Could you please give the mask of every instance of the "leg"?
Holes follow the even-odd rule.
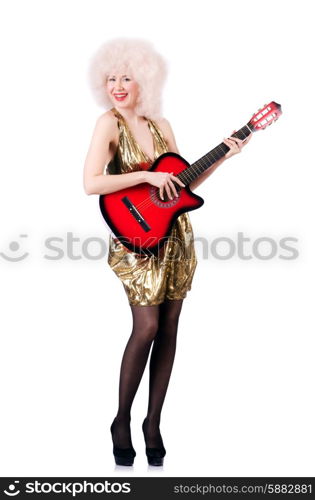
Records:
[[[132,446],[130,430],[130,415],[132,403],[141,380],[146,365],[152,342],[157,332],[158,326],[159,305],[154,306],[131,306],[133,321],[133,327],[132,332],[125,349],[122,360],[120,373],[119,392],[119,406],[117,414],[112,425],[113,443],[120,448],[127,448]]]
[[[146,446],[150,448],[159,448],[163,446],[163,442],[159,429],[160,417],[162,408],[169,382],[175,355],[178,323],[183,301],[183,299],[177,300],[166,300],[160,306],[160,317],[158,333],[155,338],[150,361],[150,373],[149,396],[148,411],[147,416],[143,424],[143,429],[146,441]]]

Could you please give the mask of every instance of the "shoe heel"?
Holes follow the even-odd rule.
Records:
[[[134,458],[121,457],[121,456],[114,455],[116,465],[125,466],[132,466],[134,462]]]
[[[162,457],[147,457],[148,463],[151,466],[163,466],[164,458]]]
[[[114,446],[113,451],[113,452],[116,464],[119,465],[128,466],[132,466],[134,462],[134,458],[136,455],[135,449],[131,448],[123,449],[115,447]]]
[[[156,466],[162,466],[164,461],[164,456],[166,455],[166,451],[164,447],[160,448],[147,448],[146,446],[146,454],[148,462],[149,465]]]

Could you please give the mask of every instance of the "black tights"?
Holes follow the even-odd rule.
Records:
[[[132,446],[130,430],[131,407],[145,368],[152,343],[153,341],[153,346],[150,359],[150,372],[148,408],[144,426],[146,445],[151,448],[163,446],[163,442],[160,434],[159,427],[161,412],[170,378],[175,354],[178,322],[182,306],[183,299],[178,300],[166,300],[161,304],[153,306],[131,306],[133,321],[133,329],[124,352],[121,365],[119,387],[119,406],[117,414],[114,420],[113,433],[113,441],[116,447],[127,448]]]

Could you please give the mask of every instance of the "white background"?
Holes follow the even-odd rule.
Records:
[[[194,1],[30,1],[2,2],[1,33],[1,233],[0,239],[2,388],[1,435],[1,476],[110,476],[114,475],[217,476],[314,476],[311,457],[314,449],[314,330],[313,307],[314,284],[313,127],[313,27],[310,2]],[[192,163],[249,120],[257,109],[273,99],[282,105],[283,116],[264,132],[256,133],[242,153],[227,161],[195,192],[205,199],[204,207],[190,214],[196,236],[210,241],[223,236],[236,242],[239,231],[249,238],[245,252],[251,255],[253,242],[261,237],[273,238],[278,246],[282,237],[297,237],[298,259],[285,260],[278,257],[287,253],[279,248],[274,259],[204,258],[196,241],[199,261],[192,288],[184,302],[179,328],[176,359],[162,414],[161,430],[167,452],[164,468],[147,468],[141,424],[147,408],[148,365],[135,399],[132,412],[132,438],[137,453],[134,468],[115,468],[109,427],[117,409],[120,360],[131,330],[131,313],[121,284],[107,264],[107,230],[100,215],[97,196],[87,196],[83,189],[83,164],[96,119],[104,110],[96,106],[87,84],[86,73],[89,58],[102,42],[117,36],[135,36],[149,39],[168,61],[169,73],[164,92],[164,116],[171,122],[181,154]],[[57,255],[44,244],[51,237],[58,238],[65,257],[54,260],[46,258]],[[67,233],[76,238],[71,259]],[[27,252],[29,256],[14,263],[4,256],[15,258]],[[223,245],[217,249],[223,255],[228,249]]]

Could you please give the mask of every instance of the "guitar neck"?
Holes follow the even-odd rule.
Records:
[[[213,164],[225,156],[225,154],[229,151],[229,147],[223,142],[212,150],[203,156],[184,170],[177,176],[185,185],[189,185],[192,181],[199,177],[202,173],[211,168]],[[243,140],[256,130],[255,129],[250,122],[233,134],[232,137],[236,137]]]

